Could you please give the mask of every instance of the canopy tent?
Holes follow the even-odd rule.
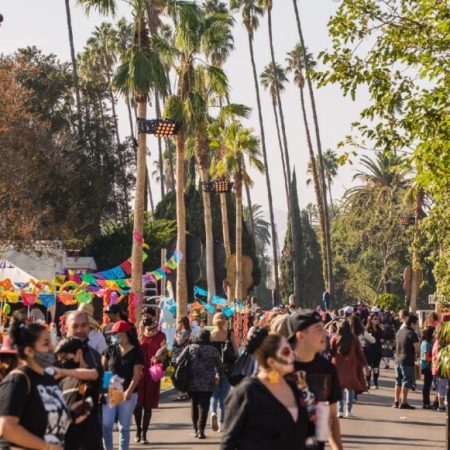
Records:
[[[7,260],[0,259],[0,280],[6,279],[10,279],[11,282],[15,283],[27,283],[31,280],[38,281],[34,277]]]

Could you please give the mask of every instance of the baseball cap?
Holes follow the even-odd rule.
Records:
[[[110,330],[106,332],[108,334],[122,332],[127,332],[127,333],[132,331],[132,327],[131,326],[128,322],[122,320],[117,322],[116,322]]]
[[[351,306],[347,306],[343,309],[345,314],[353,314],[353,308]]]
[[[294,339],[297,331],[301,331],[316,323],[322,322],[322,318],[318,312],[310,309],[302,309],[295,312],[287,318],[288,340]]]
[[[74,337],[69,337],[61,340],[58,344],[55,350],[55,353],[69,353],[73,354],[77,352],[76,351],[80,349],[84,350],[86,347],[86,342],[81,340],[81,339]]]
[[[105,312],[107,313],[111,313],[116,314],[121,312],[121,309],[119,305],[117,304],[111,304],[107,306]]]

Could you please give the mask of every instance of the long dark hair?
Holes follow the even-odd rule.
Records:
[[[352,329],[349,321],[345,320],[341,322],[341,323],[337,331],[337,336],[336,343],[337,353],[346,356],[350,353],[354,340],[354,334],[352,333]]]
[[[177,322],[182,324],[184,329],[187,331],[191,332],[191,328],[188,317],[186,316],[182,316],[179,321]]]
[[[368,324],[367,322],[366,330],[371,333],[372,333],[382,329],[381,328],[378,321],[378,324],[374,326],[372,323],[372,319],[376,317],[379,318],[378,314],[374,313],[373,313],[369,315]]]
[[[364,327],[360,319],[354,315],[348,318],[349,325],[350,323],[352,333],[356,336],[360,336],[364,334]]]

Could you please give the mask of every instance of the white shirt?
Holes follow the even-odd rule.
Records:
[[[88,342],[89,346],[95,350],[101,355],[106,348],[107,344],[105,339],[103,335],[100,331],[96,329],[92,329],[89,334],[89,340]]]

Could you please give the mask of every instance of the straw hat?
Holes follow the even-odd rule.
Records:
[[[81,311],[87,314],[89,322],[90,327],[95,328],[100,328],[100,326],[98,322],[94,319],[94,308],[92,304],[91,303],[88,303],[84,304],[80,304],[77,311]]]

